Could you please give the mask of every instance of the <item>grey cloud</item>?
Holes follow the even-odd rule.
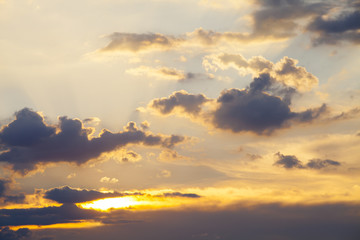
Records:
[[[211,123],[217,128],[231,131],[236,133],[246,131],[254,132],[259,135],[267,135],[272,134],[275,130],[288,127],[295,122],[300,123],[309,123],[318,118],[327,111],[326,105],[322,105],[320,108],[308,109],[302,112],[294,112],[290,109],[291,99],[293,95],[297,92],[295,89],[279,83],[267,73],[263,73],[252,81],[247,89],[242,90],[236,89],[229,89],[222,92],[215,102],[201,94],[195,95],[184,92],[175,92],[167,98],[156,99],[151,102],[150,106],[158,111],[162,114],[170,114],[177,106],[185,112],[191,115],[191,117],[200,117],[207,122]],[[214,110],[209,110],[203,109],[204,103],[211,101],[214,106]]]
[[[182,41],[182,39],[157,33],[145,33],[141,34],[131,33],[123,33],[115,32],[109,36],[111,42],[105,47],[100,50],[104,52],[109,51],[124,51],[122,50],[136,52],[144,50],[150,50],[155,48],[158,49],[169,49],[174,46],[178,43]]]
[[[20,228],[17,230],[16,231],[12,230],[8,227],[0,227],[0,239],[3,240],[26,240],[31,238],[32,232],[27,228]]]
[[[356,44],[360,44],[360,32],[359,34],[360,26],[360,10],[349,12],[344,12],[335,18],[326,19],[322,16],[320,16],[315,19],[307,26],[307,30],[316,33],[316,37],[314,39],[314,44],[320,44],[324,43],[329,44],[336,44],[341,41],[347,41]]]
[[[287,120],[290,120],[293,116],[289,106],[278,97],[268,95],[262,92],[253,92],[245,90],[229,89],[230,90],[223,91],[217,100],[218,104],[218,108],[213,113],[213,123],[215,127],[222,129],[227,129],[234,132],[251,131],[260,134],[271,134],[273,130],[285,127]]]
[[[74,204],[63,204],[62,206],[58,207],[33,208],[23,209],[0,209],[0,226],[11,226],[34,225],[49,225],[59,223],[71,223],[78,222],[82,220],[97,220],[103,213],[92,210],[83,209],[79,208]]]
[[[185,82],[183,83],[192,82],[198,80],[211,80],[215,78],[211,75],[202,73],[197,73],[187,72],[185,75],[185,77],[181,79],[179,79],[179,82]]]
[[[26,108],[16,113],[16,119],[0,131],[0,147],[5,150],[0,153],[0,162],[6,162],[10,164],[13,170],[24,175],[30,171],[36,169],[39,164],[44,164],[52,162],[66,162],[80,164],[85,163],[91,159],[99,157],[102,153],[111,151],[129,144],[141,144],[153,146],[157,146],[172,147],[186,138],[174,135],[170,136],[157,135],[139,130],[133,122],[129,123],[122,132],[115,133],[105,130],[98,137],[88,138],[92,131],[90,128],[84,128],[81,121],[77,119],[70,119],[66,117],[59,117],[59,126],[51,126],[46,124],[41,116],[35,112]],[[40,132],[34,131],[34,129]]]
[[[8,194],[8,193],[10,189],[10,185],[12,181],[8,179],[4,179],[0,178],[0,200],[4,203],[23,203],[25,199],[25,195],[22,193],[15,195]]]
[[[281,166],[287,169],[298,168],[303,169],[301,168],[305,168],[304,167],[301,161],[298,160],[296,156],[292,155],[285,155],[278,153],[276,153],[276,157],[279,159],[273,164],[276,165]]]
[[[192,198],[200,198],[201,196],[197,194],[191,193],[186,193],[176,192],[173,192],[169,193],[165,193],[161,196],[168,197],[177,197]]]
[[[341,163],[337,161],[331,160],[325,159],[327,160],[316,159],[312,159],[305,165],[309,168],[316,169],[320,169],[325,168],[331,166],[340,166],[341,164]]]
[[[52,200],[61,203],[65,204],[66,203],[78,203],[90,201],[104,198],[117,197],[124,196],[124,194],[118,193],[117,192],[111,193],[104,193],[97,191],[93,190],[81,189],[77,189],[71,188],[67,186],[63,186],[65,187],[51,189],[45,192],[44,198]]]
[[[305,1],[299,0],[273,0],[269,1],[265,0],[259,0],[255,2],[259,3],[260,9],[256,11],[252,14],[253,23],[253,32],[252,34],[254,38],[272,38],[279,39],[288,38],[297,35],[295,31],[299,26],[297,22],[298,20],[319,15],[324,13],[330,8],[329,4],[323,2],[313,3],[309,3]]]
[[[287,169],[291,169],[295,168],[302,169],[308,168],[306,169],[316,169],[318,170],[327,168],[331,166],[336,167],[341,166],[341,163],[337,161],[327,159],[325,160],[319,159],[315,159],[309,160],[307,164],[305,166],[296,156],[292,155],[284,155],[278,152],[274,155],[277,157],[277,161],[273,164],[275,165],[286,168]]]
[[[198,114],[201,110],[201,105],[210,100],[203,95],[204,94],[200,94],[194,95],[195,94],[190,94],[184,91],[177,91],[179,92],[175,92],[167,98],[156,99],[151,102],[150,105],[152,108],[156,109],[163,114],[168,114],[172,112],[175,108],[179,108],[188,113],[193,114]]]
[[[106,232],[109,239],[119,239],[119,233],[122,239],[141,240],[183,240],[198,239],[209,240],[234,240],[238,239],[245,240],[272,240],[276,239],[297,240],[340,240],[357,240],[360,236],[360,218],[358,213],[360,210],[359,204],[348,204],[340,203],[309,205],[295,204],[290,205],[288,204],[284,205],[279,203],[257,205],[250,203],[251,207],[241,206],[241,204],[224,209],[211,209],[211,211],[191,209],[185,209],[181,211],[162,210],[154,211],[134,211],[127,215],[133,219],[139,219],[140,221],[130,224],[119,224],[106,226]],[[104,231],[91,230],[87,229],[78,229],[77,231],[79,238],[76,240],[95,240],[104,238]],[[73,232],[66,232],[58,229],[59,239],[71,239]],[[141,221],[143,219],[151,219],[151,221]]]

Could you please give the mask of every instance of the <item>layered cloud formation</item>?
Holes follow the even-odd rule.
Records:
[[[259,135],[270,134],[275,130],[288,127],[296,123],[309,123],[318,118],[326,111],[326,104],[319,107],[299,112],[295,112],[290,109],[292,95],[296,93],[296,89],[289,87],[273,78],[269,73],[263,73],[258,77],[254,78],[247,89],[232,89],[224,90],[217,99],[210,99],[202,94],[191,94],[184,91],[175,92],[167,98],[154,99],[148,106],[153,109],[164,115],[176,112],[176,109],[180,109],[180,114],[186,114],[193,118],[197,118],[209,123],[214,127],[220,129],[229,130],[233,132],[244,132],[248,131],[253,132]],[[206,104],[211,107],[204,107]]]
[[[252,2],[255,9],[247,18],[251,29],[247,32],[232,31],[216,32],[218,31],[204,29],[200,27],[191,32],[186,33],[178,36],[166,35],[159,33],[139,33],[115,32],[109,35],[110,43],[99,51],[103,52],[124,51],[136,52],[143,51],[160,50],[164,51],[172,49],[176,49],[180,46],[192,46],[196,45],[205,47],[214,46],[225,43],[230,43],[234,44],[239,43],[244,44],[260,42],[285,40],[295,37],[303,32],[309,32],[313,45],[326,44],[336,44],[344,42],[359,44],[359,19],[360,15],[357,9],[358,5],[357,1],[352,0],[339,2],[331,1],[326,2],[322,1],[317,2],[300,0],[288,1],[282,0],[278,1],[256,0]]]
[[[0,161],[9,163],[13,170],[22,174],[25,174],[41,165],[48,163],[63,162],[82,164],[92,159],[95,159],[103,153],[112,151],[130,144],[141,144],[149,146],[158,146],[170,148],[179,143],[184,141],[185,137],[174,135],[171,136],[157,135],[138,129],[134,122],[129,122],[122,132],[114,133],[104,129],[98,138],[91,136],[92,132],[92,128],[85,128],[80,120],[76,119],[70,119],[66,117],[59,117],[59,124],[56,126],[48,125],[40,114],[29,109],[25,108],[15,114],[15,120],[1,129],[0,134],[0,146],[2,151],[0,154]]]

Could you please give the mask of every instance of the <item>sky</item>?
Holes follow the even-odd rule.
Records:
[[[360,0],[103,0],[52,1],[42,0],[0,0],[0,240],[88,240],[107,239],[158,240],[301,240],[356,240],[360,237]]]

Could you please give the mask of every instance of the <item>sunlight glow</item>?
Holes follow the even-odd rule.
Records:
[[[13,226],[9,226],[10,229],[14,231],[15,231],[21,228],[27,228],[31,230],[44,229],[71,229],[84,228],[88,228],[102,226],[103,224],[104,223],[93,221],[78,221],[80,222],[68,223],[61,223],[46,225],[29,225]]]
[[[86,209],[92,209],[102,211],[107,211],[111,209],[115,209],[130,208],[137,205],[142,204],[142,202],[137,200],[135,197],[129,196],[124,197],[108,198],[89,202],[78,204],[79,207]]]

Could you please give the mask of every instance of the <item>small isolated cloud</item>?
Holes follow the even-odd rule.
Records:
[[[171,175],[171,171],[164,169],[165,170],[161,170],[156,176],[158,178],[167,178],[171,177],[172,173]]]
[[[157,110],[162,114],[169,114],[174,111],[172,110],[179,109],[186,113],[192,114],[194,115],[199,114],[200,111],[203,104],[209,101],[209,100],[205,95],[201,94],[193,95],[195,94],[190,94],[185,91],[178,91],[176,92],[175,92],[167,98],[154,99],[149,105],[152,108]]]
[[[307,168],[316,169],[320,169],[332,166],[336,167],[341,165],[340,162],[334,161],[335,160],[331,160],[325,159],[327,160],[315,159],[311,159],[306,165]]]
[[[27,108],[25,108],[15,113],[15,120],[1,128],[0,133],[0,147],[3,151],[0,154],[0,162],[5,162],[9,164],[14,171],[24,175],[40,166],[49,163],[63,162],[74,163],[79,165],[88,162],[89,160],[98,158],[101,154],[113,151],[123,147],[129,144],[141,144],[151,146],[161,146],[166,148],[170,148],[179,143],[185,141],[184,137],[175,135],[165,136],[157,133],[157,135],[138,129],[134,122],[129,122],[122,132],[113,133],[105,129],[96,137],[92,137],[93,128],[84,128],[82,121],[78,119],[70,119],[66,117],[59,117],[59,125],[48,125],[40,114]]]
[[[291,169],[295,168],[300,169],[318,169],[316,170],[325,169],[331,167],[336,167],[341,166],[341,163],[337,161],[327,159],[325,160],[319,159],[315,159],[309,160],[307,164],[305,166],[296,156],[292,155],[284,155],[278,152],[275,155],[277,159],[274,165],[282,167],[287,169]]]
[[[76,175],[76,173],[72,173],[68,175],[67,178],[67,179],[71,179],[75,177]]]
[[[178,160],[186,160],[190,158],[180,155],[177,151],[170,149],[166,149],[168,150],[163,150],[159,155],[158,159],[161,161],[166,162],[170,162]]]
[[[151,50],[167,50],[172,48],[176,46],[183,41],[183,39],[171,36],[158,33],[144,33],[140,34],[134,33],[122,33],[116,32],[108,36],[110,43],[105,47],[100,50],[101,52],[120,51],[126,51],[135,52]]]
[[[63,204],[72,203],[77,203],[86,202],[99,199],[113,197],[118,197],[123,196],[123,194],[115,192],[111,193],[105,193],[94,190],[81,189],[71,188],[67,186],[63,186],[65,187],[51,189],[45,192],[44,197],[44,198],[52,200]]]
[[[172,81],[183,82],[190,82],[196,80],[210,80],[214,78],[214,76],[210,74],[199,73],[185,72],[181,70],[175,68],[171,68],[163,66],[155,67],[143,66],[139,66],[139,67],[126,70],[126,73],[137,76],[145,76],[157,79],[174,80]]]
[[[175,192],[172,192],[168,193],[163,193],[162,196],[167,197],[175,197],[190,198],[200,198],[201,196],[197,194],[193,193],[187,193]]]
[[[102,177],[100,180],[100,182],[105,183],[117,183],[119,180],[116,178],[111,178],[104,176],[106,177]]]
[[[296,156],[292,155],[285,155],[278,153],[276,153],[276,157],[279,159],[273,164],[275,165],[283,167],[287,169],[298,168],[303,169],[301,168],[305,168],[304,167],[301,161],[298,160]]]

